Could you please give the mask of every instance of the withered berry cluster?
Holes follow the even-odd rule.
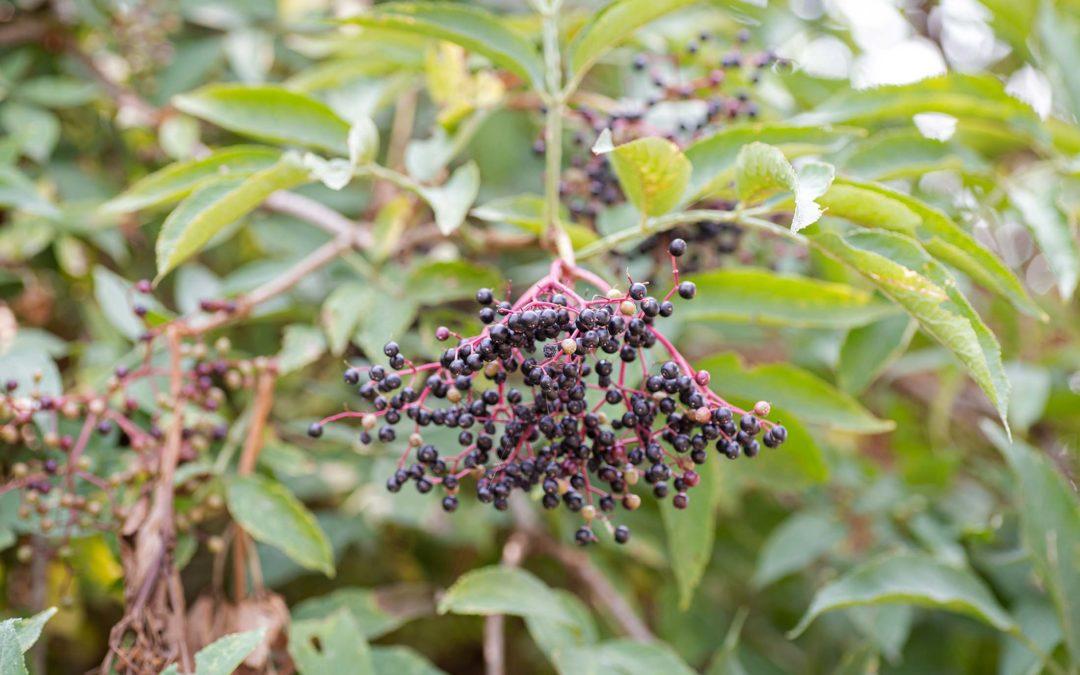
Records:
[[[490,289],[478,290],[479,316],[486,327],[478,336],[464,338],[441,326],[435,336],[441,340],[458,339],[437,361],[418,365],[407,361],[394,341],[384,345],[389,367],[349,368],[343,377],[371,407],[369,411],[343,411],[310,426],[310,436],[321,436],[325,424],[348,417],[361,420],[363,443],[395,441],[401,429],[408,433],[408,445],[386,487],[395,493],[411,481],[421,494],[440,487],[445,511],[456,511],[463,480],[472,476],[477,500],[505,511],[513,489],[528,491],[539,485],[542,505],[550,510],[562,505],[585,518],[575,537],[583,545],[595,540],[593,525],[598,519],[607,524],[617,542],[626,543],[630,533],[625,526],[612,527],[608,515],[619,506],[633,511],[641,504],[636,488],[643,479],[658,500],[671,495],[674,507],[684,509],[700,477],[695,469],[715,453],[730,458],[757,456],[761,445],[777,447],[787,438],[784,427],[765,420],[770,406],[760,401],[750,413],[734,407],[708,388],[709,372],[695,371],[657,327],[658,319],[672,316],[675,296],[690,301],[697,291],[692,281],[679,281],[676,259],[685,253],[686,242],[676,239],[668,246],[676,284],[661,299],[650,295],[648,285],[632,281],[625,291],[616,289],[588,271],[556,260],[548,274],[513,302],[498,300]],[[458,429],[457,448],[438,448],[424,440],[425,427]],[[649,350],[655,346],[667,353],[665,359],[651,364]],[[578,281],[600,292],[588,298],[576,292]]]
[[[624,98],[609,109],[577,104],[570,109],[569,125],[577,128],[572,141],[581,150],[571,158],[571,164],[561,178],[560,193],[574,219],[594,220],[603,208],[626,201],[606,155],[594,156],[587,147],[602,130],[610,129],[614,143],[621,144],[646,136],[661,136],[682,147],[711,134],[732,121],[757,118],[758,110],[748,91],[759,82],[764,69],[787,63],[772,51],[750,52],[745,49],[750,33],[743,31],[736,36],[735,44],[723,45],[721,40],[709,33],[702,33],[684,47],[664,53],[640,53],[633,58],[633,69],[644,82],[631,83],[648,90],[647,95],[636,100]],[[543,139],[534,143],[534,151],[545,152]],[[666,118],[678,118],[673,126]]]

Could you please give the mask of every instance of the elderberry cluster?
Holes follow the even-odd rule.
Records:
[[[489,288],[476,292],[480,320],[487,326],[479,335],[463,339],[442,326],[435,335],[440,341],[457,337],[457,345],[445,350],[438,361],[417,365],[407,360],[393,341],[383,347],[390,367],[349,368],[343,377],[370,406],[370,411],[343,411],[310,426],[309,435],[319,437],[325,424],[343,418],[359,418],[363,443],[395,441],[401,431],[408,434],[408,445],[386,487],[395,493],[411,482],[421,494],[440,488],[445,511],[455,511],[465,478],[476,479],[472,488],[478,500],[504,511],[515,488],[529,493],[537,487],[541,503],[548,509],[564,506],[585,520],[575,539],[583,545],[595,540],[594,522],[605,522],[619,544],[629,540],[626,526],[613,527],[608,515],[620,506],[631,511],[639,507],[642,480],[658,500],[671,496],[674,507],[684,509],[701,476],[694,470],[712,455],[755,457],[763,445],[776,448],[787,438],[784,427],[765,420],[770,406],[760,401],[751,412],[739,410],[708,389],[709,373],[694,370],[658,328],[658,320],[673,315],[675,296],[688,301],[696,295],[694,283],[676,278],[674,287],[661,298],[650,295],[647,284],[632,281],[626,291],[615,289],[585,270],[557,261],[550,272],[513,303],[498,300]],[[458,430],[456,447],[438,447],[425,441],[424,430],[430,426]],[[668,245],[672,263],[687,250],[683,239]],[[577,293],[578,281],[600,291],[588,298]],[[652,348],[666,352],[666,358],[652,361]]]

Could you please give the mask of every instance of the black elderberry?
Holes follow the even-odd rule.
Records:
[[[686,251],[687,246],[685,240],[677,238],[669,242],[668,251],[672,256],[677,258],[683,256]]]
[[[679,283],[678,290],[678,294],[685,299],[692,299],[696,294],[696,286],[693,282],[687,281]]]
[[[482,288],[477,291],[475,297],[477,302],[483,305],[490,305],[494,300],[493,290],[486,288]]]
[[[614,535],[615,541],[620,544],[624,544],[628,542],[630,538],[630,530],[625,526],[620,525],[615,528]]]
[[[311,424],[308,428],[307,432],[310,437],[314,438],[318,438],[322,436],[324,429],[322,424],[316,422]]]

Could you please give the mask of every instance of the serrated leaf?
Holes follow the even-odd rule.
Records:
[[[1070,300],[1080,279],[1080,249],[1076,242],[1075,227],[1058,203],[1062,190],[1059,179],[1052,170],[1045,168],[1036,168],[1027,172],[1008,185],[1009,199],[1019,212],[1043,254],[1056,279],[1060,294],[1066,300]]]
[[[473,208],[470,215],[476,219],[489,222],[506,223],[542,238],[546,227],[544,220],[544,201],[541,196],[533,194],[520,194],[495,199]],[[570,221],[569,213],[565,206],[560,204],[560,220],[567,232],[575,249],[581,249],[599,238],[597,233],[587,227]]]
[[[457,169],[443,185],[435,187],[422,187],[418,192],[432,208],[438,228],[445,235],[449,235],[460,227],[479,193],[480,183],[479,170],[475,162],[470,162]]]
[[[1056,467],[1049,462],[1044,453],[1019,440],[1010,441],[998,427],[988,420],[983,420],[979,426],[1006,459],[1016,478],[1014,485],[1016,503],[1022,505],[1018,510],[1021,536],[1034,568],[1045,586],[1057,613],[1072,662],[1080,662],[1080,555],[1080,500]]]
[[[564,650],[556,655],[555,664],[560,673],[579,675],[656,675],[660,673],[667,675],[693,675],[694,671],[668,646],[659,642],[647,643],[634,642],[628,639],[617,639],[603,642],[597,645]]]
[[[905,234],[916,239],[930,254],[960,270],[979,283],[1008,299],[1017,308],[1032,316],[1044,318],[1045,314],[1031,298],[1021,283],[1002,261],[984,247],[969,233],[961,228],[945,214],[916,198],[876,183],[855,181],[850,179],[838,179],[829,191],[817,201],[828,210],[830,216],[840,217],[867,228],[888,230]]]
[[[306,324],[293,324],[285,327],[281,349],[276,358],[278,374],[282,376],[301,369],[321,358],[327,347],[326,339],[322,331],[318,327]]]
[[[713,552],[717,510],[720,503],[721,486],[718,456],[695,469],[700,476],[700,484],[688,493],[689,503],[685,510],[676,509],[669,499],[660,502],[660,510],[666,535],[669,563],[672,568],[678,590],[679,606],[682,611],[688,609],[694,597],[694,591],[702,578]]]
[[[671,210],[679,201],[688,183],[692,169],[689,161],[675,143],[659,137],[646,137],[617,146],[608,154],[611,165],[627,198],[640,213],[651,216],[661,215]]]
[[[1016,624],[1010,615],[1003,609],[983,582],[970,571],[950,566],[930,557],[913,554],[894,554],[859,566],[817,592],[810,606],[798,624],[789,634],[790,639],[799,636],[815,618],[829,611],[842,608],[867,605],[896,604],[908,604],[960,613],[981,621],[1001,631],[1011,633],[1016,632]]]
[[[309,171],[299,163],[289,158],[285,158],[271,166],[248,176],[225,179],[200,188],[184,199],[166,219],[161,229],[155,246],[159,280],[183,262],[200,251],[217,233],[257,208],[265,199],[276,191],[301,185],[309,180]]]
[[[535,46],[522,36],[507,26],[495,15],[479,7],[443,2],[391,2],[378,5],[370,12],[345,19],[346,23],[418,34],[452,42],[488,58],[495,64],[511,71],[528,81],[535,90],[544,90],[544,74],[543,63]]]
[[[357,675],[375,675],[369,644],[362,638],[354,618],[345,610],[340,610],[328,618],[293,622],[289,632],[288,651],[301,675],[319,675],[331,673],[349,673]]]
[[[229,675],[234,672],[264,639],[266,628],[226,635],[200,650],[195,656],[195,675]]]
[[[316,99],[278,86],[268,85],[212,84],[173,98],[174,105],[181,111],[236,133],[267,142],[315,148],[343,156],[349,156],[348,142],[349,124],[338,116],[330,107]]]
[[[752,582],[756,588],[762,588],[787,575],[802,570],[827,553],[844,539],[846,530],[839,520],[824,513],[809,511],[794,513],[771,532],[761,548]]]
[[[735,171],[736,194],[742,204],[753,204],[779,192],[794,192],[797,186],[797,176],[790,163],[779,149],[761,142],[753,142],[743,147],[736,156]]]
[[[812,236],[812,241],[825,252],[855,269],[916,319],[925,332],[953,352],[994,405],[1004,422],[1008,403],[1008,382],[1002,362],[1000,345],[960,291],[950,273],[932,258],[912,239],[894,233],[865,231],[842,237],[831,230]]]
[[[859,394],[899,357],[904,353],[915,332],[917,324],[911,317],[905,314],[896,314],[866,325],[854,328],[847,335],[841,347],[839,361],[837,367],[837,379],[841,388],[850,394]]]
[[[438,602],[438,613],[443,614],[489,615],[500,614],[526,617],[533,616],[571,625],[575,624],[576,618],[552,592],[549,587],[529,572],[521,569],[498,565],[472,570],[459,577]]]
[[[577,83],[602,56],[635,33],[641,27],[669,13],[691,4],[695,0],[613,0],[580,29],[568,49],[570,78],[572,83]]]
[[[39,639],[45,625],[59,611],[54,606],[29,617],[23,618],[6,619],[3,623],[9,625],[14,629],[19,647],[22,653],[29,651]]]
[[[693,172],[683,203],[687,203],[720,190],[732,180],[736,159],[741,149],[753,141],[767,143],[781,149],[786,157],[795,157],[809,153],[818,154],[837,148],[853,137],[863,132],[857,128],[832,128],[826,125],[816,126],[804,126],[770,123],[737,124],[726,127],[714,134],[696,141],[688,146],[685,151],[693,166]]]
[[[192,191],[223,179],[246,176],[269,167],[276,163],[282,154],[278,150],[256,146],[232,146],[214,152],[202,158],[171,164],[139,180],[121,194],[105,203],[101,208],[108,213],[125,213],[173,203],[189,195]]]
[[[324,618],[342,609],[347,610],[356,622],[359,631],[367,640],[374,640],[395,630],[413,619],[430,614],[433,609],[430,589],[422,585],[399,585],[382,588],[342,588],[327,594],[306,600],[295,607],[291,613],[294,620],[300,620]]]
[[[816,200],[827,192],[835,177],[835,168],[830,164],[819,162],[807,162],[798,172],[795,194],[795,209],[791,226],[792,232],[798,232],[816,222],[822,215],[822,209]]]
[[[751,401],[764,400],[777,405],[807,422],[855,433],[882,433],[893,429],[896,425],[891,421],[878,418],[868,411],[855,399],[813,374],[789,363],[774,363],[745,368],[736,354],[720,354],[700,361],[698,365],[712,374],[712,382],[718,391]]]
[[[364,285],[351,282],[338,286],[324,301],[320,315],[331,353],[339,357],[348,345],[349,340],[367,307],[369,296]]]
[[[233,476],[226,480],[226,491],[228,510],[237,523],[255,539],[280,550],[294,561],[307,569],[319,571],[330,577],[334,576],[333,554],[329,541],[313,515],[300,501],[281,484],[268,478],[253,474],[245,476]]]
[[[699,289],[698,296],[679,311],[687,320],[704,321],[710,320],[785,326],[835,328],[845,328],[867,324],[897,312],[889,304],[876,298],[868,291],[843,284],[794,275],[782,274],[759,268],[730,268],[692,276]]]

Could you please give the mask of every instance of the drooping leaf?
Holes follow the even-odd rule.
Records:
[[[1031,232],[1056,279],[1060,294],[1066,300],[1070,300],[1080,279],[1080,249],[1076,242],[1075,228],[1058,203],[1062,190],[1059,180],[1051,169],[1037,168],[1026,172],[1008,187],[1009,198],[1021,215],[1025,224]]]
[[[480,568],[467,572],[455,581],[438,603],[439,614],[450,613],[476,615],[504,614],[524,617],[533,616],[575,626],[577,618],[544,583],[527,571],[500,565]]]
[[[348,123],[337,115],[330,107],[314,98],[274,85],[211,84],[173,98],[174,105],[181,111],[236,133],[266,142],[315,148],[342,156],[349,156],[348,138],[350,128]]]
[[[915,318],[926,333],[940,342],[956,355],[1005,420],[1008,401],[1008,382],[1002,362],[1000,345],[960,291],[950,273],[932,258],[912,239],[894,233],[867,231],[842,236],[830,230],[813,236],[812,241],[824,251],[854,268]]]
[[[294,620],[325,618],[342,609],[346,609],[352,616],[361,634],[368,640],[373,640],[393,631],[413,619],[430,614],[434,610],[430,589],[422,585],[401,585],[382,588],[342,588],[331,593],[306,600],[295,607],[291,613]]]
[[[173,203],[182,199],[205,185],[227,178],[243,177],[270,167],[280,158],[280,151],[258,146],[232,146],[214,152],[202,158],[171,164],[139,180],[122,193],[104,204],[101,209],[109,213],[125,213]]]
[[[816,222],[822,215],[822,209],[816,200],[827,192],[835,177],[835,169],[832,165],[821,162],[808,162],[798,171],[795,195],[795,209],[791,226],[792,232],[798,232]]]
[[[354,282],[341,284],[331,292],[322,305],[320,317],[331,353],[338,357],[343,353],[363,314],[368,309],[367,302],[370,297],[364,285]]]
[[[1080,547],[1080,500],[1058,471],[1040,451],[1019,440],[1010,441],[997,426],[988,420],[983,420],[980,425],[983,432],[1005,457],[1015,476],[1016,503],[1023,505],[1018,509],[1022,539],[1035,569],[1045,586],[1057,613],[1072,662],[1080,662],[1080,558],[1076,555]]]
[[[315,619],[293,622],[289,634],[288,651],[301,675],[320,675],[326,673],[351,673],[357,675],[376,675],[369,645],[360,632],[352,615],[343,609],[324,619]]]
[[[817,201],[828,210],[830,216],[842,217],[863,227],[888,230],[905,234],[918,240],[928,253],[960,270],[979,283],[1008,299],[1019,309],[1032,316],[1045,317],[1044,312],[1034,302],[1016,277],[1000,259],[976,241],[972,235],[961,228],[945,214],[916,198],[876,183],[855,181],[850,179],[838,179],[831,189]]]
[[[598,630],[587,606],[572,593],[560,589],[554,591],[555,599],[565,608],[568,615],[575,619],[572,623],[538,615],[529,615],[525,617],[525,622],[531,636],[539,648],[550,660],[554,660],[556,654],[564,650],[595,643],[598,638]]]
[[[858,401],[817,376],[794,365],[786,363],[774,363],[745,368],[736,354],[727,353],[710,357],[699,362],[698,366],[710,372],[717,390],[747,400],[764,400],[774,403],[808,423],[821,424],[829,427],[857,433],[883,433],[894,428],[894,422],[878,418],[864,408]]]
[[[1023,598],[1013,610],[1020,629],[1042,653],[1037,654],[1012,636],[1002,636],[1003,647],[997,675],[1038,675],[1044,672],[1047,655],[1051,654],[1064,637],[1062,627],[1058,621],[1053,605],[1042,598]]]
[[[457,169],[443,185],[435,187],[423,187],[419,193],[430,205],[434,213],[437,226],[444,235],[449,235],[460,227],[479,193],[480,183],[479,169],[474,162],[470,162]]]
[[[818,126],[802,126],[774,123],[743,123],[725,127],[716,133],[694,142],[686,148],[685,153],[693,166],[693,173],[683,201],[685,203],[718,191],[734,178],[734,169],[737,156],[743,147],[754,141],[766,143],[781,149],[784,155],[791,158],[810,153],[821,153],[838,147],[861,132],[856,128],[833,128],[826,125]]]
[[[308,569],[322,572],[328,576],[334,576],[334,560],[329,540],[309,510],[279,482],[253,474],[245,476],[233,476],[227,482],[227,503],[230,514],[243,529],[255,539],[279,549],[297,563]]]
[[[738,153],[735,164],[735,173],[736,193],[740,201],[745,204],[752,204],[780,192],[795,192],[798,180],[795,171],[783,153],[778,148],[756,141],[743,147]]]
[[[845,528],[837,519],[825,513],[806,511],[793,514],[771,532],[761,549],[753,579],[754,585],[760,589],[787,575],[805,568],[842,541],[846,533]]]
[[[651,216],[661,215],[669,211],[678,203],[689,181],[692,168],[688,159],[673,142],[658,137],[646,137],[617,146],[609,153],[609,159],[625,195],[640,213]]]
[[[219,232],[256,208],[269,196],[275,192],[302,184],[309,180],[309,171],[299,163],[286,157],[271,166],[248,176],[227,179],[212,183],[197,190],[181,202],[166,219],[159,234],[155,247],[159,280],[188,258],[197,253]]]
[[[307,324],[293,324],[285,327],[282,342],[282,347],[276,358],[279,375],[284,375],[299,370],[321,358],[327,347],[326,339],[323,333],[318,327]]]
[[[861,605],[908,604],[954,612],[970,616],[1004,632],[1015,632],[1016,622],[1000,605],[983,582],[970,571],[947,565],[933,558],[915,554],[895,554],[883,558],[864,563],[818,591],[806,613],[789,635],[795,637],[802,633],[814,619],[828,611]]]
[[[729,268],[692,276],[699,289],[696,299],[679,310],[688,320],[703,321],[709,320],[784,326],[836,328],[845,328],[869,324],[896,312],[889,304],[874,297],[872,293],[848,285],[754,268]]]
[[[672,568],[678,590],[680,609],[685,611],[690,605],[694,597],[694,592],[702,577],[712,555],[716,526],[717,509],[720,503],[721,484],[718,461],[710,461],[696,468],[701,480],[698,486],[687,493],[689,504],[685,510],[676,509],[668,499],[660,502],[660,510],[666,534],[669,564]]]
[[[520,194],[512,196],[497,198],[473,208],[470,215],[477,219],[489,222],[506,223],[542,238],[545,230],[544,213],[544,202],[542,196],[531,194]],[[580,249],[598,239],[596,232],[582,225],[570,221],[568,210],[560,203],[560,219],[569,236],[575,249]]]
[[[568,50],[568,68],[572,84],[580,81],[591,67],[606,53],[626,39],[643,26],[665,15],[691,4],[695,0],[613,0],[580,29]]]
[[[839,361],[837,367],[837,379],[841,388],[848,393],[855,395],[860,393],[879,375],[905,351],[915,332],[917,324],[911,317],[905,314],[896,314],[853,329],[848,333],[841,347]]]
[[[510,28],[497,16],[479,7],[445,2],[391,2],[378,5],[372,11],[348,18],[347,23],[419,34],[455,43],[469,50],[483,55],[499,66],[507,69],[522,77],[536,90],[544,89],[544,69],[542,60],[535,46],[522,36]]]
[[[1062,83],[1061,91],[1064,95],[1059,103],[1071,111],[1074,119],[1080,119],[1080,73],[1075,66],[1080,60],[1080,24],[1074,11],[1070,13],[1068,8],[1062,5],[1059,12],[1052,1],[1039,2],[1039,11],[1036,23],[1040,40],[1040,47],[1051,75]]]

